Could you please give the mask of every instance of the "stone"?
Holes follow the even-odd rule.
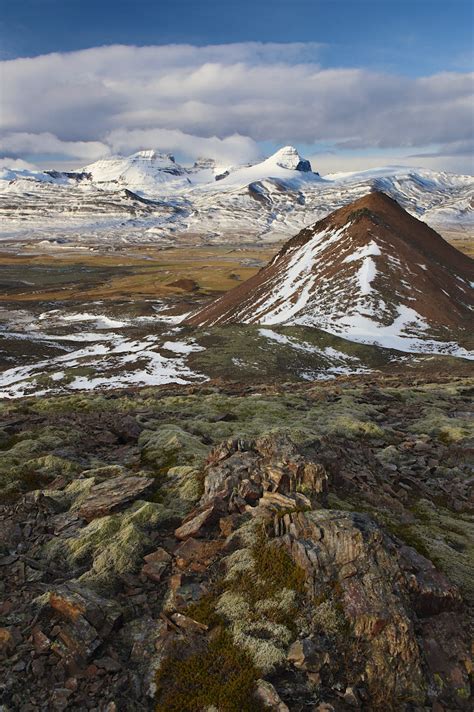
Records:
[[[0,654],[7,655],[11,654],[15,648],[15,643],[14,638],[11,632],[8,628],[0,628]]]
[[[196,633],[201,634],[208,630],[208,626],[198,622],[191,618],[178,612],[171,615],[171,620],[180,628],[190,633]]]
[[[125,476],[120,476],[99,483],[91,488],[88,495],[82,503],[78,511],[80,516],[89,522],[96,518],[102,517],[123,508],[133,501],[150,493],[155,484],[153,479],[143,477]]]
[[[113,425],[113,432],[118,436],[119,442],[124,443],[137,441],[143,429],[134,417],[130,415],[127,415],[120,418],[117,423]]]
[[[152,581],[159,583],[171,560],[171,555],[162,548],[159,549],[145,556],[144,559],[146,563],[142,568],[142,574]]]
[[[238,515],[228,515],[220,518],[219,523],[219,528],[222,535],[227,538],[234,530],[238,519]]]
[[[43,653],[48,651],[51,645],[51,641],[44,633],[40,628],[36,626],[33,630],[32,635],[33,642],[36,652]]]
[[[180,569],[184,569],[189,568],[193,571],[198,572],[203,572],[208,568],[215,558],[223,545],[222,541],[214,540],[210,541],[204,540],[198,540],[191,537],[180,544],[175,550],[176,564]]]
[[[343,698],[345,703],[352,707],[356,708],[360,708],[360,701],[357,694],[356,690],[352,687],[347,687],[344,693]]]
[[[142,574],[149,580],[158,583],[162,580],[164,572],[165,572],[167,567],[167,563],[164,562],[160,563],[148,563],[143,566],[141,570]]]
[[[330,658],[326,652],[317,648],[313,640],[308,637],[303,639],[299,639],[293,642],[288,651],[287,657],[288,661],[294,664],[299,669],[311,672],[318,672],[323,665],[330,662]]]
[[[63,649],[67,650],[72,657],[86,660],[90,658],[97,649],[110,634],[121,617],[121,612],[117,604],[96,594],[90,590],[77,584],[67,583],[56,589],[49,594],[49,604],[68,624],[60,626],[59,635],[61,645],[57,646],[56,650],[61,654]]]
[[[262,494],[262,487],[248,479],[241,480],[241,482],[238,489],[238,493],[246,503],[255,504],[259,499]]]
[[[203,529],[209,524],[216,520],[216,508],[214,505],[210,505],[191,515],[191,518],[187,519],[182,525],[175,530],[174,534],[177,539],[184,540],[190,537],[201,536],[203,533]]]
[[[256,683],[255,696],[259,701],[262,704],[273,712],[289,712],[289,707],[282,701],[275,688],[271,683],[263,679],[259,679]]]
[[[159,564],[163,563],[168,564],[171,560],[171,555],[164,549],[161,547],[155,551],[148,554],[144,557],[145,562],[149,564]]]
[[[123,668],[120,662],[108,656],[103,657],[95,660],[95,664],[99,669],[103,669],[109,672],[117,672]]]
[[[72,693],[72,691],[66,688],[58,688],[53,691],[51,698],[51,701],[53,709],[61,712],[66,709],[69,703],[68,700]]]

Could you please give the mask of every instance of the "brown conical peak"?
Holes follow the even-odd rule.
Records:
[[[403,209],[397,201],[381,191],[373,191],[337,210],[311,226],[304,229],[285,244],[280,253],[281,256],[291,249],[307,242],[317,233],[327,229],[338,229],[347,226],[354,239],[363,242],[368,239],[372,230],[371,226],[375,226],[376,230],[386,242],[404,243],[420,251],[427,258],[454,269],[461,275],[472,278],[473,261],[442,238],[439,234],[426,224]]]
[[[410,218],[408,214],[395,200],[386,194],[380,191],[373,191],[335,211],[328,217],[332,218],[333,224],[345,224],[348,222],[354,222],[365,218],[378,223],[382,222],[389,223],[405,217]],[[418,222],[416,218],[412,218],[414,222]]]
[[[305,243],[313,238],[315,234],[326,229],[337,229],[352,224],[351,232],[356,233],[357,229],[356,225],[364,225],[364,220],[377,224],[383,224],[387,226],[398,221],[403,220],[404,216],[410,217],[397,202],[381,191],[374,191],[334,211],[324,218],[302,230],[285,244],[279,254],[284,254],[295,247]],[[365,227],[363,227],[363,234],[367,233]]]
[[[377,190],[362,197],[307,228],[287,242],[271,262],[257,273],[190,318],[187,323],[198,325],[236,323],[276,323],[264,321],[274,309],[282,311],[287,304],[290,314],[284,323],[298,323],[295,318],[303,318],[303,323],[318,325],[335,319],[336,311],[342,317],[350,307],[374,298],[358,290],[359,280],[355,279],[359,266],[352,257],[374,242],[379,251],[372,288],[378,305],[385,305],[385,319],[392,318],[399,306],[412,309],[434,328],[449,330],[464,329],[471,312],[466,304],[469,299],[466,283],[474,278],[473,261],[458,251],[427,225],[408,213],[395,200]]]
[[[353,210],[365,207],[371,210],[382,210],[391,207],[403,212],[403,210],[399,204],[391,197],[382,191],[375,190],[354,201],[348,206]]]

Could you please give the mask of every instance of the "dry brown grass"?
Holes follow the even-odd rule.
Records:
[[[27,301],[63,299],[101,299],[112,300],[131,296],[147,298],[161,297],[184,293],[182,289],[171,284],[179,280],[190,279],[197,283],[199,293],[222,293],[252,276],[260,268],[242,264],[242,260],[258,260],[265,263],[274,255],[275,247],[260,248],[242,247],[237,250],[224,246],[216,247],[158,250],[150,248],[136,248],[127,252],[113,254],[101,253],[43,253],[31,255],[17,255],[9,253],[0,253],[0,265],[16,270],[27,282],[29,271],[38,267],[46,268],[52,272],[63,269],[70,269],[70,280],[65,284],[54,286],[46,284],[27,287],[20,283],[17,288],[0,294],[0,301]],[[85,267],[97,271],[97,275],[81,272]]]

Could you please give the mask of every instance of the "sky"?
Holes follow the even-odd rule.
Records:
[[[472,174],[474,139],[473,88],[474,4],[469,0],[210,0],[21,0],[0,2],[0,165],[76,168],[115,153],[127,154],[147,147],[171,152],[184,162],[211,155],[223,164],[256,160],[284,144],[294,144],[321,173],[394,164],[412,165]]]

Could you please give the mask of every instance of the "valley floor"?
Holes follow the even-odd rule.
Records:
[[[159,250],[144,248],[109,253],[58,251],[0,252],[0,397],[17,398],[26,395],[168,383],[195,383],[216,378],[254,382],[265,380],[312,380],[346,374],[397,368],[418,367],[425,362],[428,369],[436,367],[438,359],[455,370],[468,368],[459,359],[401,352],[353,343],[318,330],[299,327],[278,329],[238,326],[208,329],[183,327],[180,323],[185,315],[253,275],[271,258],[276,248],[253,245]]]

